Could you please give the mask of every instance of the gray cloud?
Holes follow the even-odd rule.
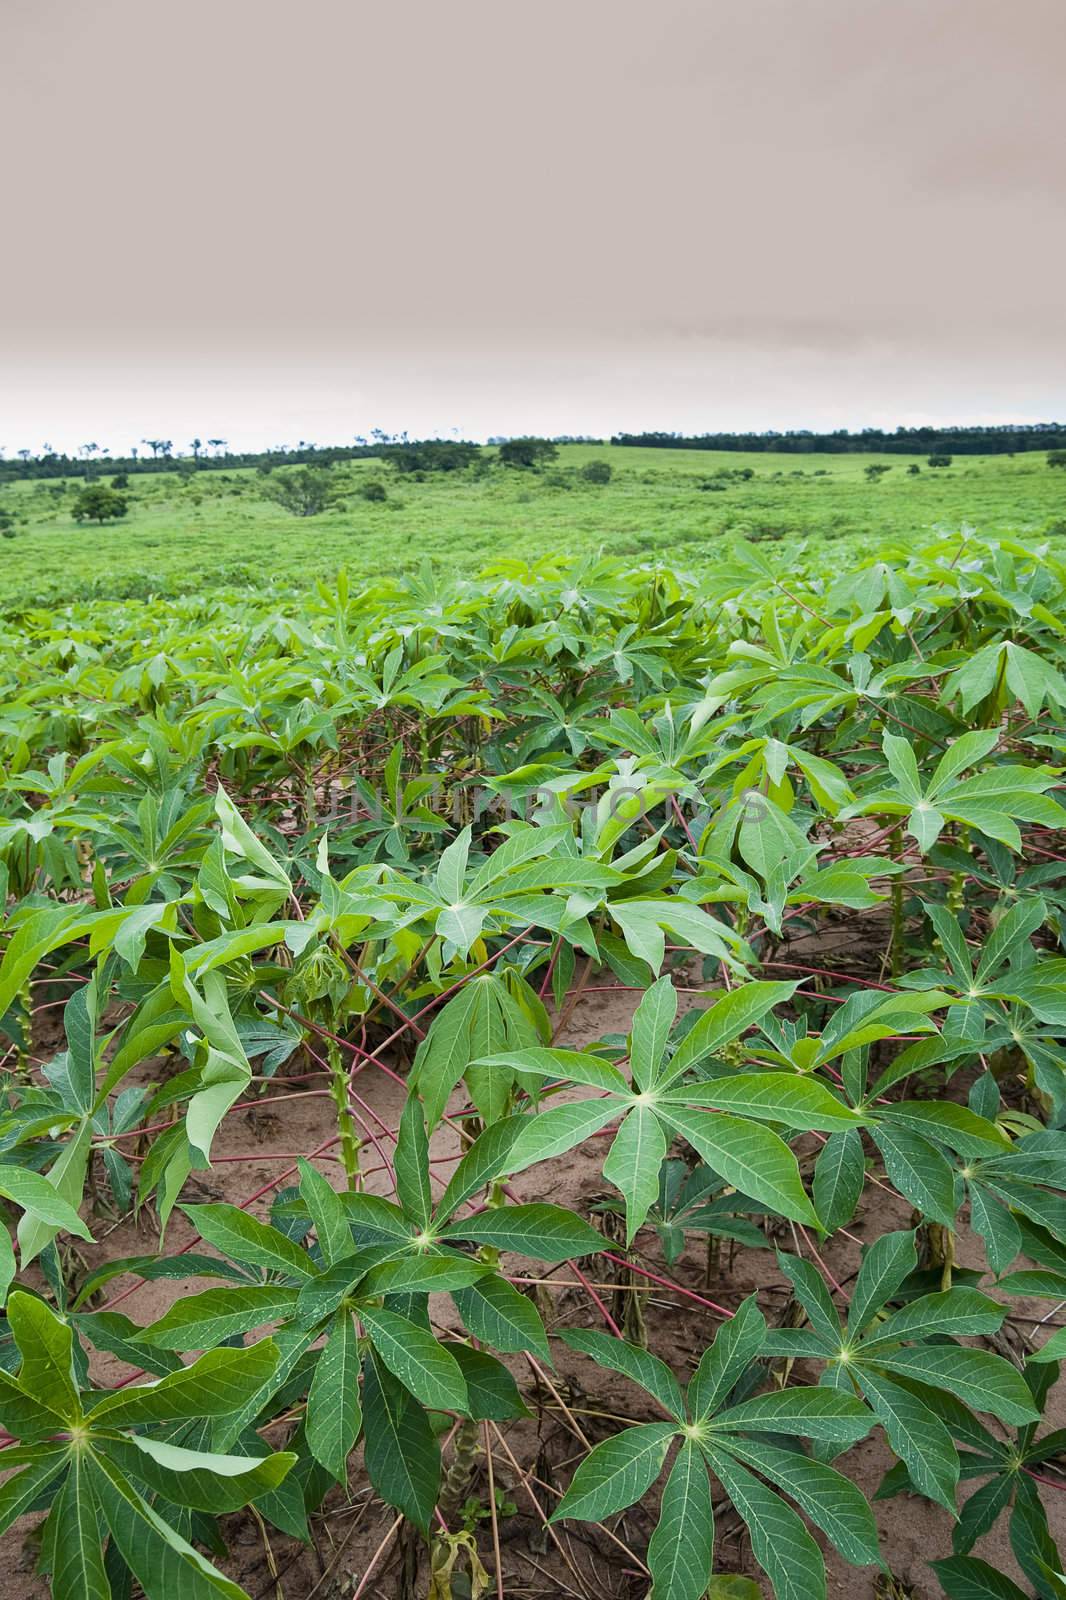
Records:
[[[372,424],[479,428],[770,425],[942,416],[1066,414],[1066,308],[1059,282],[1066,244],[1064,113],[1059,77],[1066,17],[1058,0],[708,0],[544,0],[535,10],[476,1],[371,8],[364,0],[194,0],[146,7],[131,0],[5,0],[0,92],[9,225],[0,263],[0,439],[10,448],[48,436],[215,428],[231,436],[361,430]]]

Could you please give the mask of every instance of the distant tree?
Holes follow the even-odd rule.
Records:
[[[551,440],[531,438],[508,439],[499,448],[499,460],[503,465],[527,469],[535,468],[555,459],[559,453],[556,446]]]
[[[112,477],[110,487],[114,490],[126,490],[129,486],[129,476],[127,472],[123,471],[116,474]]]
[[[29,449],[18,449],[16,453],[25,464],[31,459],[32,453]]]
[[[214,451],[216,455],[222,453],[226,447],[228,441],[221,438],[212,438],[207,441],[208,446]]]
[[[200,453],[203,448],[203,441],[198,437],[194,437],[190,443],[190,447],[193,454],[194,460],[198,460]]]
[[[611,480],[613,470],[610,463],[604,460],[596,459],[585,464],[580,471],[581,478],[588,483],[599,485],[607,485]]]
[[[158,457],[163,445],[163,440],[143,438],[141,442],[148,447],[152,451],[153,459],[159,458]]]
[[[1056,450],[1048,453],[1047,460],[1048,467],[1066,468],[1066,450]]]
[[[101,524],[107,521],[116,520],[125,516],[128,510],[128,504],[125,498],[113,489],[101,484],[95,484],[87,487],[79,493],[72,508],[72,513],[76,521],[91,520]]]
[[[928,461],[929,468],[945,468],[951,466],[953,459],[952,455],[944,453],[936,453],[929,456]]]
[[[295,516],[306,518],[317,515],[326,509],[334,494],[333,485],[328,471],[321,468],[306,467],[301,469],[291,470],[272,478],[268,491],[269,497]]]
[[[480,457],[479,445],[462,441],[431,440],[413,443],[398,442],[382,448],[382,456],[391,463],[400,474],[409,475],[433,472],[451,472],[461,470],[473,464]]]

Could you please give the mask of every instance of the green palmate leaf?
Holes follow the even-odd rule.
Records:
[[[40,961],[52,951],[85,931],[94,919],[80,915],[73,907],[45,907],[30,914],[11,936],[0,965],[0,1018],[7,1012]]]
[[[314,1268],[306,1252],[279,1231],[250,1216],[243,1210],[229,1204],[213,1203],[188,1205],[181,1207],[203,1239],[234,1260],[288,1277],[306,1281],[314,1275]]]
[[[370,1265],[395,1259],[404,1247],[391,1244],[386,1246],[369,1247],[323,1269],[317,1277],[304,1283],[298,1293],[292,1319],[301,1327],[310,1327],[334,1313],[366,1276]]]
[[[671,980],[667,977],[659,980],[646,991],[634,1014],[630,1036],[630,1065],[635,1084],[640,1088],[647,1088],[654,1078],[676,1016],[678,999]]]
[[[434,1018],[425,1037],[419,1045],[409,1084],[423,1096],[427,1120],[431,1128],[440,1120],[450,1095],[462,1077],[471,1059],[470,1020],[475,998],[472,984],[464,985]]]
[[[482,1351],[457,1342],[451,1342],[447,1347],[460,1369],[467,1387],[468,1413],[472,1418],[501,1420],[529,1415],[513,1377],[500,1361]]]
[[[407,1318],[386,1310],[360,1307],[359,1318],[374,1347],[375,1354],[394,1376],[424,1404],[435,1409],[465,1411],[467,1404],[467,1392],[461,1369],[452,1354],[429,1333]]]
[[[901,1231],[882,1235],[865,1250],[851,1297],[848,1319],[849,1329],[859,1333],[871,1320],[873,1316],[895,1293],[917,1264],[917,1256],[914,1231]]]
[[[436,889],[441,899],[450,902],[458,902],[462,895],[471,840],[472,829],[466,826],[454,842],[443,851],[439,859],[436,874]]]
[[[441,1253],[433,1256],[408,1254],[373,1267],[366,1273],[363,1289],[366,1295],[445,1292],[465,1288],[484,1279],[490,1270],[485,1263],[467,1256]]]
[[[1000,1278],[995,1285],[997,1291],[1012,1295],[1031,1295],[1057,1299],[1066,1299],[1066,1274],[1049,1270],[1036,1269],[1016,1271]]]
[[[328,1266],[339,1261],[351,1252],[351,1234],[343,1202],[325,1178],[305,1158],[299,1158],[300,1195],[310,1214],[321,1253]]]
[[[887,764],[906,802],[913,805],[922,799],[923,791],[916,758],[908,739],[886,732],[883,737],[883,748]]]
[[[666,1363],[645,1349],[595,1330],[563,1329],[559,1335],[569,1347],[590,1356],[599,1364],[622,1374],[643,1387],[654,1397],[668,1414],[676,1418],[684,1417],[685,1399],[678,1381]]]
[[[620,1108],[617,1099],[586,1100],[558,1106],[521,1119],[523,1124],[513,1144],[508,1165],[514,1174],[528,1167],[564,1153],[591,1136],[617,1116]]]
[[[297,1306],[298,1290],[289,1287],[250,1285],[246,1287],[210,1289],[175,1302],[163,1317],[142,1331],[141,1338],[147,1343],[174,1350],[209,1349],[225,1339],[247,1333],[291,1314]]]
[[[484,1130],[467,1150],[453,1172],[437,1208],[438,1221],[445,1221],[467,1200],[480,1192],[507,1169],[512,1148],[526,1119],[514,1115]]]
[[[878,1365],[893,1374],[948,1391],[978,1411],[990,1412],[1006,1422],[1020,1425],[1038,1419],[1039,1413],[1021,1374],[1006,1360],[987,1351],[953,1345],[901,1350],[889,1355],[877,1354]]]
[[[678,1433],[676,1423],[660,1422],[629,1427],[593,1448],[576,1469],[570,1485],[552,1515],[552,1522],[568,1517],[597,1521],[632,1504],[641,1498],[661,1472],[671,1439]]]
[[[8,1290],[17,1273],[17,1264],[10,1236],[4,1226],[0,1223],[0,1307],[5,1303]]]
[[[52,1233],[61,1229],[91,1242],[91,1235],[88,1228],[71,1205],[48,1178],[30,1169],[4,1163],[0,1168],[0,1194],[22,1208],[28,1218],[42,1225]],[[20,1227],[20,1241],[24,1232]]]
[[[962,1555],[930,1562],[946,1595],[952,1600],[1027,1600],[1025,1593],[1009,1578],[985,1562],[976,1558]]]
[[[484,973],[466,986],[473,991],[473,1008],[467,1029],[470,1058],[465,1070],[465,1080],[472,1101],[487,1125],[499,1120],[506,1114],[512,1090],[514,1073],[483,1061],[510,1047],[536,1044],[538,1037],[536,1026],[527,1013],[518,1005],[502,979],[494,973]]]
[[[68,1420],[29,1394],[6,1371],[0,1370],[0,1425],[14,1436],[26,1441],[38,1438],[47,1438],[63,1431],[68,1425]]]
[[[755,1557],[772,1584],[777,1600],[823,1600],[826,1592],[824,1568],[821,1553],[797,1514],[727,1453],[726,1448],[705,1448],[707,1459],[748,1528]]]
[[[346,1259],[351,1260],[352,1240],[361,1248],[373,1248],[387,1245],[398,1246],[410,1246],[415,1231],[398,1206],[378,1196],[362,1192],[346,1191],[335,1196],[340,1202],[343,1216],[349,1228],[348,1239],[341,1250],[339,1234],[332,1249],[339,1252],[324,1270],[330,1272],[337,1270]]]
[[[92,1407],[90,1414],[92,1426],[123,1427],[207,1416],[223,1416],[238,1409],[266,1383],[278,1365],[278,1348],[272,1340],[263,1340],[247,1348],[225,1348],[208,1351],[195,1362],[148,1385],[133,1386],[107,1394]]]
[[[360,1351],[355,1325],[351,1313],[343,1308],[337,1311],[330,1325],[327,1341],[317,1361],[308,1397],[305,1428],[308,1445],[314,1457],[339,1483],[347,1482],[347,1459],[357,1440],[362,1419],[359,1393]]]
[[[57,1499],[51,1520],[54,1531],[51,1543],[52,1593],[56,1600],[111,1600],[111,1590],[104,1567],[103,1546],[92,1473],[82,1451],[71,1451],[69,1471]]]
[[[511,1070],[537,1074],[548,1079],[566,1080],[610,1092],[625,1093],[630,1089],[626,1079],[618,1068],[590,1054],[558,1048],[535,1047],[524,1050],[488,1058],[486,1065],[498,1065]]]
[[[797,1298],[803,1306],[813,1330],[819,1340],[831,1351],[836,1351],[842,1342],[842,1330],[839,1315],[821,1276],[810,1263],[796,1257],[779,1253],[777,1259],[780,1270],[791,1281]]]
[[[372,1484],[381,1497],[427,1533],[440,1488],[440,1452],[424,1410],[372,1355],[364,1367],[364,1396],[365,1462]]]
[[[228,1450],[242,1438],[269,1405],[274,1395],[291,1379],[310,1348],[321,1334],[321,1328],[306,1329],[298,1326],[282,1325],[271,1339],[278,1353],[277,1363],[258,1386],[233,1410],[215,1416],[211,1432],[212,1446],[220,1450]]]
[[[545,1202],[490,1207],[461,1222],[453,1222],[438,1235],[443,1241],[452,1238],[471,1240],[501,1250],[529,1256],[546,1262],[557,1263],[603,1249],[604,1237],[575,1213]]]
[[[706,1594],[706,1600],[763,1600],[763,1590],[754,1580],[734,1575],[717,1575],[711,1578]]]
[[[731,1455],[755,1470],[788,1495],[825,1534],[848,1562],[859,1567],[880,1561],[876,1525],[867,1500],[861,1490],[839,1471],[797,1451],[782,1449],[770,1443],[732,1438],[720,1443]]]
[[[1014,1489],[1013,1474],[1006,1472],[1000,1476],[992,1478],[970,1495],[961,1510],[952,1535],[953,1550],[957,1554],[966,1554],[979,1537],[988,1532],[1013,1497]]]
[[[256,890],[268,888],[282,898],[287,898],[292,889],[287,876],[248,825],[233,802],[220,785],[216,791],[215,806],[223,843],[226,851],[251,863],[260,874],[260,878],[240,878],[236,880],[241,886]]]
[[[810,1438],[854,1442],[866,1435],[874,1424],[874,1417],[856,1397],[845,1392],[824,1387],[792,1388],[757,1396],[716,1414],[713,1420],[715,1436],[720,1431],[768,1432],[778,1434],[796,1433]]]
[[[950,1229],[955,1227],[955,1188],[953,1171],[946,1159],[932,1144],[901,1127],[888,1128],[882,1124],[875,1129],[873,1136],[884,1160],[886,1173],[893,1186],[919,1210],[931,1219]]]
[[[756,981],[741,985],[723,996],[708,1010],[703,1013],[681,1042],[660,1082],[663,1087],[670,1084],[697,1063],[718,1052],[763,1018],[776,1005],[788,1001],[800,985],[795,982],[776,982]]]
[[[176,1256],[142,1256],[114,1259],[90,1274],[83,1282],[73,1302],[75,1307],[83,1305],[101,1288],[114,1278],[128,1273],[138,1276],[145,1282],[169,1279],[184,1280],[191,1276],[208,1277],[213,1276],[244,1284],[248,1283],[249,1275],[245,1269],[200,1252],[185,1252]]]
[[[912,1481],[920,1493],[942,1505],[955,1516],[955,1492],[960,1470],[959,1459],[948,1431],[931,1410],[905,1388],[863,1367],[862,1386],[866,1397],[883,1426],[892,1449],[906,1464]]]
[[[876,1342],[921,1338],[936,1334],[952,1336],[986,1334],[998,1331],[1004,1319],[1006,1308],[973,1289],[959,1287],[943,1292],[930,1293],[911,1302],[892,1314],[876,1328]],[[868,1350],[873,1347],[868,1339],[864,1348]]]
[[[663,1491],[659,1521],[648,1545],[648,1564],[653,1577],[652,1600],[702,1600],[711,1576],[714,1536],[714,1522],[709,1481],[706,1464],[697,1446],[686,1440],[677,1456]]]
[[[667,1152],[667,1141],[659,1120],[650,1108],[639,1104],[624,1119],[603,1165],[603,1176],[623,1193],[626,1209],[626,1241],[628,1245],[644,1222],[651,1207],[658,1197],[660,1168]]]
[[[734,1317],[721,1326],[713,1343],[704,1352],[688,1387],[688,1407],[692,1416],[697,1419],[705,1417],[717,1409],[761,1350],[766,1334],[766,1325],[755,1296],[751,1295],[742,1303]]]
[[[804,1190],[795,1157],[784,1142],[769,1129],[725,1114],[710,1114],[672,1106],[668,1109],[664,1106],[661,1114],[670,1127],[684,1136],[727,1183],[752,1199],[768,1206],[783,1216],[818,1228],[819,1220]]]
[[[996,1125],[977,1115],[966,1107],[945,1101],[901,1101],[894,1104],[889,1115],[893,1127],[902,1126],[924,1138],[940,1142],[963,1155],[972,1155],[980,1158],[1010,1151],[1012,1147],[1010,1140]]]
[[[151,1488],[176,1504],[214,1513],[234,1511],[278,1487],[298,1459],[292,1452],[281,1452],[262,1457],[233,1456],[183,1448],[165,1441],[132,1435],[126,1440],[110,1440],[99,1444],[96,1449],[109,1457],[126,1476],[143,1479]]]
[[[1029,1362],[1038,1364],[1062,1360],[1066,1355],[1066,1327],[1054,1333],[1036,1352],[1029,1357]]]
[[[714,1106],[737,1115],[781,1123],[792,1130],[834,1132],[843,1128],[858,1128],[865,1119],[841,1102],[822,1084],[815,1079],[782,1072],[767,1072],[756,1074],[744,1074],[712,1081],[690,1089],[682,1088],[667,1091],[662,1102]]]
[[[397,1197],[406,1216],[416,1227],[424,1229],[428,1224],[432,1211],[432,1198],[429,1176],[429,1151],[424,1117],[420,1101],[411,1093],[404,1105],[394,1159]]]
[[[534,1351],[550,1362],[551,1357],[543,1324],[534,1303],[501,1278],[494,1276],[484,1276],[476,1284],[453,1293],[453,1298],[464,1324],[471,1335],[498,1351],[508,1353]]]
[[[74,992],[64,1009],[64,1029],[67,1040],[67,1075],[76,1105],[83,1114],[91,1111],[95,1100],[96,1044],[96,1032],[98,1017],[98,994],[100,973],[98,968],[90,980]]]
[[[215,1569],[138,1495],[116,1466],[104,1456],[94,1456],[89,1471],[93,1491],[116,1548],[150,1600],[167,1600],[176,1593],[194,1600],[247,1600],[245,1592]]]
[[[32,1509],[44,1491],[67,1466],[69,1455],[67,1445],[59,1447],[40,1447],[38,1455],[20,1470],[7,1477],[0,1486],[0,1535],[4,1534],[16,1519]],[[13,1452],[9,1449],[5,1454],[5,1464]]]
[[[812,1189],[812,1196],[815,1208],[827,1232],[832,1233],[849,1222],[854,1214],[862,1193],[865,1176],[865,1160],[861,1137],[856,1129],[848,1129],[831,1134],[816,1161]]]
[[[81,1418],[81,1405],[74,1367],[74,1341],[71,1327],[54,1314],[45,1303],[23,1292],[16,1292],[11,1295],[8,1307],[8,1325],[23,1358],[18,1380],[21,1387],[38,1402],[71,1422]]]

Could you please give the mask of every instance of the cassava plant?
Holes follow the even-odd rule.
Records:
[[[359,592],[345,578],[290,597],[234,592],[127,606],[102,600],[12,618],[0,642],[0,1069],[1,1519],[33,1532],[36,1567],[58,1600],[247,1594],[227,1546],[246,1517],[277,1600],[305,1593],[279,1552],[311,1543],[337,1593],[505,1594],[541,1566],[562,1592],[593,1593],[567,1542],[575,1525],[630,1593],[682,1600],[771,1589],[779,1600],[825,1596],[822,1539],[873,1584],[891,1568],[893,1500],[920,1495],[953,1537],[927,1578],[950,1597],[1060,1600],[1066,1588],[1051,1512],[1066,1483],[1056,1405],[1066,1297],[1066,997],[1061,848],[1066,740],[1066,567],[1049,549],[944,537],[922,549],[787,572],[742,540],[696,576],[610,560],[499,562],[475,582],[424,571]],[[366,1530],[335,1549],[323,1532],[352,1493]],[[997,1572],[981,1539],[1004,1517],[1014,1566]],[[858,1486],[857,1444],[883,1475],[872,1502]]]

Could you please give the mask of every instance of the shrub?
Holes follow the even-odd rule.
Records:
[[[363,498],[371,502],[384,502],[387,498],[387,492],[384,484],[376,480],[371,480],[364,484],[361,491]]]
[[[418,442],[390,445],[382,451],[383,458],[391,463],[399,474],[406,475],[434,472],[455,472],[471,466],[480,457],[480,447],[469,441],[429,440]]]
[[[128,503],[125,498],[114,490],[102,484],[95,484],[87,487],[78,494],[72,509],[73,518],[79,522],[89,520],[102,524],[108,521],[118,520],[126,515],[128,510]]]
[[[610,463],[600,459],[596,459],[585,464],[580,470],[580,475],[583,480],[593,485],[606,485],[611,481],[613,470]]]
[[[1066,450],[1056,450],[1048,453],[1047,458],[1047,466],[1054,468],[1066,468]]]
[[[306,467],[275,475],[267,490],[267,497],[295,516],[309,519],[325,510],[334,496],[334,487],[327,469]]]
[[[556,458],[558,453],[556,445],[550,440],[529,437],[507,440],[500,445],[498,458],[501,464],[522,469],[535,469]]]
[[[929,456],[928,461],[929,468],[946,468],[952,465],[953,457],[949,454],[937,453]]]

